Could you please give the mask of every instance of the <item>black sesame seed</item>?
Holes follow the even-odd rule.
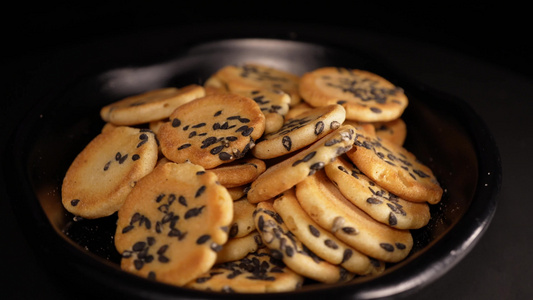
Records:
[[[139,159],[140,159],[140,155],[136,154],[135,153],[132,157],[132,160],[135,161]]]
[[[388,218],[389,225],[393,226],[397,225],[397,219],[394,213],[391,212],[389,215],[389,220]]]
[[[200,206],[202,207],[198,207],[190,209],[185,213],[184,218],[187,219],[194,217],[195,217],[201,214],[203,209],[206,207],[204,206]]]
[[[343,253],[343,256],[341,264],[342,263],[343,263],[347,261],[352,257],[353,253],[354,252],[350,249],[345,249]]]
[[[108,161],[105,165],[103,169],[105,171],[107,171],[109,169],[111,162],[112,161]]]
[[[80,202],[80,200],[78,199],[74,199],[70,201],[70,204],[73,206],[77,206]]]
[[[320,236],[320,232],[317,228],[312,225],[309,225],[309,228],[310,232],[313,236],[318,237]]]
[[[332,240],[328,239],[324,241],[324,244],[329,248],[334,249],[338,249],[338,245]]]
[[[233,157],[232,155],[226,152],[223,152],[219,153],[219,159],[223,161],[231,160]]]
[[[193,125],[192,128],[198,128],[202,127],[206,125],[206,123],[198,123],[200,124]]]
[[[220,145],[220,146],[215,147],[210,150],[210,153],[213,155],[215,155],[219,153],[223,150],[225,146],[224,145]]]
[[[196,244],[200,245],[205,243],[206,242],[210,239],[210,235],[204,235],[200,236],[196,241]]]
[[[222,110],[217,111],[213,116],[215,117],[218,116],[222,113]]]
[[[195,197],[197,197],[201,196],[206,189],[206,186],[204,185],[200,187],[197,191],[195,195]]]
[[[175,118],[174,118],[171,123],[171,126],[175,128],[179,127],[181,125],[181,121],[179,119]]]
[[[282,144],[287,151],[290,151],[292,147],[292,141],[290,137],[288,136],[284,136],[282,139]]]
[[[394,246],[388,243],[380,243],[380,247],[384,249],[385,251],[389,252],[393,252],[394,250]]]
[[[395,243],[396,247],[401,250],[402,250],[406,249],[406,245],[402,243],[397,243],[399,242]]]
[[[323,131],[325,126],[323,122],[321,121],[320,121],[316,123],[314,131],[314,134],[317,135],[321,134]]]
[[[177,148],[179,150],[185,149],[191,146],[191,144],[187,143],[188,144],[184,144]]]

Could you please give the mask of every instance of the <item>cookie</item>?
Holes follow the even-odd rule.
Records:
[[[170,87],[152,90],[139,94],[131,96],[102,107],[100,111],[100,115],[103,120],[118,125],[136,125],[150,122],[166,118],[179,106],[192,100],[204,96],[205,92],[203,86],[192,84],[180,88]]]
[[[261,237],[258,232],[255,230],[246,235],[241,237],[237,237],[231,238],[223,245],[221,250],[217,253],[217,257],[216,264],[224,263],[225,262],[236,261],[245,257],[250,253],[256,252],[259,248],[264,247]]]
[[[280,261],[272,257],[267,248],[263,248],[255,252],[248,254],[245,258],[216,265],[209,271],[203,274],[193,281],[187,284],[187,287],[198,290],[211,291],[225,293],[265,293],[288,292],[294,291],[300,289],[303,284],[304,278],[287,267]]]
[[[320,258],[301,243],[301,242],[286,226],[283,220],[273,207],[272,200],[258,203],[254,215],[255,224],[258,231],[262,238],[264,245],[270,249],[273,257],[282,261],[292,270],[305,277],[324,283],[332,283],[343,282],[353,278],[353,275],[340,266],[334,265]]]
[[[281,90],[259,89],[247,89],[245,90],[236,90],[231,92],[236,94],[251,98],[258,104],[265,117],[265,133],[275,132],[281,128],[285,120],[285,116],[288,112],[291,99],[289,95]]]
[[[301,207],[296,197],[294,187],[273,200],[273,206],[275,210],[281,217],[286,225],[288,230],[294,234],[302,243],[316,255],[332,264],[341,266],[353,273],[360,275],[375,274],[384,271],[384,264],[379,262],[377,269],[374,265],[375,261],[344,243],[331,233],[321,228],[317,223],[313,221]]]
[[[377,74],[364,70],[330,67],[322,67],[303,74],[300,81],[299,89],[301,96],[306,102],[315,107],[333,104],[341,104],[346,110],[346,118],[358,121],[367,122],[381,122],[394,120],[401,116],[408,104],[408,99],[403,90]]]
[[[234,209],[233,218],[229,230],[229,238],[236,238],[246,236],[256,229],[255,228],[253,217],[253,213],[257,205],[251,203],[244,197],[240,199],[233,202],[233,211]]]
[[[428,203],[407,201],[393,194],[379,186],[360,171],[350,160],[343,157],[338,157],[335,161],[325,166],[324,170],[329,179],[337,186],[340,191],[347,199],[374,219],[380,222],[399,229],[417,229],[427,225],[431,216]]]
[[[404,144],[407,134],[407,130],[405,121],[400,118],[394,120],[386,122],[376,122],[371,124],[375,127],[375,133],[380,139],[384,140],[388,140],[395,144],[402,146]]]
[[[250,183],[266,170],[266,165],[264,161],[253,157],[246,157],[224,164],[223,164],[210,170],[218,176],[220,184],[228,188],[243,186]]]
[[[155,135],[151,131],[123,126],[112,126],[105,129],[86,145],[73,161],[69,167],[63,180],[61,189],[62,203],[66,210],[79,217],[90,219],[108,216],[116,212],[123,204],[127,196],[139,179],[151,172],[157,163],[158,155],[158,147]]]
[[[289,111],[288,112],[285,116],[286,121],[287,120],[291,119],[308,110],[313,109],[313,106],[304,101],[302,101],[290,107]]]
[[[162,154],[172,161],[179,163],[187,161],[200,165],[207,169],[211,169],[220,165],[243,157],[255,144],[255,140],[263,135],[265,123],[264,116],[257,104],[249,98],[233,94],[217,94],[199,98],[182,105],[173,112],[169,118],[169,122],[161,125],[158,132]]]
[[[265,65],[254,63],[248,63],[240,65],[228,65],[220,69],[210,77],[208,85],[213,87],[226,88],[229,92],[241,90],[259,89],[280,90],[288,94],[291,100],[290,105],[295,105],[301,101],[298,87],[300,78],[299,76],[283,70]]]
[[[337,238],[359,251],[376,259],[386,262],[398,262],[407,257],[413,245],[413,239],[409,230],[400,230],[379,222],[373,219],[344,197],[338,189],[327,177],[324,170],[320,170],[313,175],[308,177],[296,186],[296,197],[301,206],[313,220],[323,228],[334,234]]]
[[[418,160],[415,155],[410,152],[403,147],[386,140],[383,140],[360,131],[355,136],[354,147],[346,153],[349,158],[356,166],[363,173],[384,189],[408,201],[421,202],[426,202],[433,204],[440,202],[443,191],[435,176],[430,168]]]
[[[141,179],[129,194],[124,204],[119,211],[115,236],[115,247],[122,256],[121,269],[139,276],[174,285],[182,286],[206,272],[213,266],[217,258],[217,253],[228,240],[228,230],[233,217],[233,202],[225,188],[218,184],[216,175],[198,165],[190,163],[177,163],[169,162],[157,166],[152,172]]]
[[[270,199],[294,186],[298,183],[322,168],[336,157],[343,154],[351,148],[353,144],[355,131],[354,127],[347,125],[339,128],[325,136],[310,146],[293,155],[293,156],[267,168],[267,170],[257,177],[255,181],[251,183],[250,188],[247,193],[248,202],[256,203]]]
[[[287,120],[278,131],[265,134],[257,141],[255,147],[250,151],[254,156],[261,159],[268,159],[288,154],[308,146],[337,128],[344,122],[345,116],[344,108],[339,105],[335,104],[326,106],[314,108],[303,113],[294,118]]]
[[[244,186],[239,186],[235,187],[227,188],[227,190],[233,200],[238,200],[245,196],[249,188],[249,185],[242,185]]]

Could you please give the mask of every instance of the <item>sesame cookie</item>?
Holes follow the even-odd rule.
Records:
[[[308,110],[313,109],[313,106],[304,101],[302,101],[297,104],[292,106],[291,106],[288,112],[285,116],[286,121],[287,120],[291,119],[304,112]]]
[[[76,157],[67,171],[62,184],[62,203],[66,210],[77,216],[90,219],[108,216],[114,213],[121,207],[129,193],[139,179],[151,172],[157,163],[158,155],[158,148],[155,135],[151,131],[123,126],[111,126],[104,130],[92,140],[88,144]]]
[[[311,218],[323,228],[331,232],[338,238],[355,249],[369,256],[385,262],[398,262],[408,256],[413,244],[413,239],[409,230],[400,230],[379,222],[373,219],[344,197],[335,185],[327,177],[324,170],[320,170],[313,175],[308,177],[296,186],[296,196],[299,203]]]
[[[101,108],[100,115],[103,120],[118,125],[136,125],[150,122],[166,118],[179,106],[192,100],[204,96],[205,92],[203,86],[192,84],[180,88],[170,87],[152,90],[136,95],[131,96],[105,106]]]
[[[406,123],[400,118],[394,120],[386,122],[376,122],[371,124],[375,127],[375,133],[379,138],[393,142],[393,143],[401,146],[403,145],[407,135]]]
[[[235,261],[243,258],[250,253],[256,252],[259,248],[264,247],[260,234],[255,230],[244,236],[231,238],[223,245],[221,250],[217,253],[217,257],[216,264],[232,261]]]
[[[329,179],[336,185],[344,196],[352,203],[378,221],[393,227],[400,229],[417,229],[425,226],[429,222],[430,216],[429,206],[427,203],[407,201],[385,190],[365,175],[348,159],[338,157],[335,161],[325,166],[324,170]]]
[[[315,107],[320,106],[334,104],[342,104],[346,110],[346,118],[366,122],[388,121],[396,119],[401,116],[408,104],[408,100],[402,89],[396,86],[384,78],[371,72],[363,70],[332,67],[322,67],[306,73],[301,78],[299,88],[300,93],[302,97],[306,102]]]
[[[346,270],[338,265],[334,265],[320,258],[306,247],[301,242],[287,227],[284,221],[274,208],[271,200],[258,203],[254,215],[257,230],[261,235],[264,245],[270,249],[273,257],[282,261],[292,270],[305,277],[310,278],[323,283],[330,283],[343,282],[353,278],[353,274],[351,274]]]
[[[157,166],[151,173],[142,178],[128,196],[124,204],[119,211],[115,236],[115,247],[122,256],[121,268],[126,271],[165,283],[182,286],[209,270],[214,264],[221,246],[227,242],[229,226],[233,217],[233,202],[225,188],[218,184],[216,175],[198,165],[190,163],[177,163],[169,162]]]
[[[229,237],[233,238],[246,236],[255,230],[254,220],[252,215],[255,209],[256,205],[251,203],[244,197],[240,199],[233,202],[233,211],[234,209],[233,219],[229,229]]]
[[[302,150],[289,158],[267,168],[251,185],[247,193],[247,197],[250,202],[256,203],[270,199],[290,188],[322,168],[336,157],[343,154],[352,147],[354,139],[355,129],[350,124],[339,128],[325,136],[307,148]]]
[[[266,165],[264,161],[256,158],[251,157],[247,157],[232,161],[232,162],[220,165],[210,170],[218,176],[220,184],[227,188],[242,186],[246,185],[250,183],[262,173],[266,170]]]
[[[238,200],[245,196],[249,188],[249,184],[245,185],[235,187],[227,188],[228,192],[233,200]]]
[[[257,89],[237,90],[231,92],[237,94],[253,99],[259,106],[265,117],[265,133],[275,132],[281,128],[284,122],[285,118],[284,116],[288,113],[291,100],[290,95],[280,90]]]
[[[342,106],[336,104],[314,108],[298,115],[298,116],[287,120],[278,131],[265,134],[257,141],[255,146],[251,152],[255,157],[263,159],[268,159],[288,154],[305,147],[311,144],[339,127],[345,121],[345,111]]]
[[[256,140],[263,135],[265,124],[264,116],[257,104],[250,98],[233,94],[216,94],[196,99],[177,108],[171,115],[168,122],[160,126],[158,133],[162,152],[169,160],[180,163],[187,161],[200,165],[207,169],[211,169],[225,163],[233,161],[244,156],[255,144]]]
[[[291,100],[290,105],[295,105],[301,101],[298,87],[300,78],[299,76],[279,69],[264,65],[255,63],[249,63],[241,65],[228,65],[220,69],[210,77],[208,85],[213,87],[226,88],[229,92],[240,90],[260,89],[281,90],[289,95]]]
[[[414,155],[403,147],[386,140],[380,139],[374,136],[368,135],[360,131],[355,136],[354,147],[346,153],[349,158],[357,167],[363,173],[384,189],[408,201],[421,202],[426,202],[433,204],[440,202],[443,191],[431,169],[418,160]]]
[[[269,250],[265,247],[255,252],[249,254],[245,257],[236,261],[232,261],[219,264],[193,281],[187,284],[187,287],[194,289],[227,293],[265,293],[288,292],[300,289],[303,284],[304,278],[287,267],[280,261],[272,257]]]
[[[376,268],[370,258],[349,246],[340,240],[331,233],[321,228],[317,223],[313,221],[301,207],[296,197],[294,188],[283,193],[283,195],[274,199],[273,206],[277,213],[281,216],[289,231],[293,233],[303,244],[319,257],[335,265],[340,265],[350,272],[360,275],[374,274],[380,272],[384,269],[384,264],[379,264],[380,268]]]

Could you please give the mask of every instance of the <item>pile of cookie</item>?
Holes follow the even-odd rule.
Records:
[[[412,230],[425,226],[430,219],[429,205],[440,202],[443,191],[432,171],[403,146],[407,132],[401,117],[409,102],[402,89],[376,74],[362,70],[333,67],[318,68],[299,76],[270,66],[251,63],[225,66],[207,78],[203,84],[161,88],[121,99],[102,108],[100,117],[106,122],[101,132],[75,158],[65,176],[62,187],[62,205],[77,218],[95,219],[118,214],[114,244],[122,258],[120,265],[123,270],[161,282],[193,289],[225,292],[254,293],[289,291],[301,288],[304,284],[345,282],[361,276],[374,276],[384,271],[387,264],[399,262],[408,256],[413,246]]]

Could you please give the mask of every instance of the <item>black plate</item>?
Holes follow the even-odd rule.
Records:
[[[476,113],[462,100],[410,81],[408,75],[389,68],[378,60],[346,44],[302,37],[297,41],[287,35],[274,38],[259,34],[260,38],[238,37],[218,40],[210,33],[205,32],[188,39],[171,34],[143,36],[160,47],[131,48],[140,44],[139,37],[100,44],[91,51],[102,51],[105,55],[91,53],[87,60],[65,56],[55,62],[54,71],[44,76],[47,93],[39,95],[8,142],[2,171],[13,176],[6,176],[7,189],[21,225],[41,258],[45,258],[50,270],[81,292],[96,287],[102,292],[152,298],[227,298],[227,295],[194,291],[150,281],[121,271],[117,263],[120,259],[113,246],[113,236],[116,216],[95,220],[73,221],[73,217],[63,209],[60,200],[60,189],[63,176],[73,159],[100,130],[103,124],[99,117],[99,109],[106,104],[126,96],[159,87],[201,83],[216,70],[225,65],[252,61],[269,65],[298,74],[323,66],[335,66],[364,69],[380,74],[405,90],[411,102],[403,117],[409,129],[405,146],[434,171],[445,191],[441,203],[431,207],[432,219],[426,227],[413,231],[415,243],[412,253],[406,260],[390,267],[382,274],[374,278],[359,278],[350,283],[331,285],[311,284],[296,292],[282,293],[276,296],[291,298],[322,296],[366,299],[395,295],[409,295],[438,278],[460,261],[476,243],[489,224],[496,208],[495,196],[500,187],[501,171],[499,155],[491,134]],[[259,299],[269,295],[253,295]],[[248,296],[232,295],[235,299]],[[72,67],[71,60],[79,63]]]

